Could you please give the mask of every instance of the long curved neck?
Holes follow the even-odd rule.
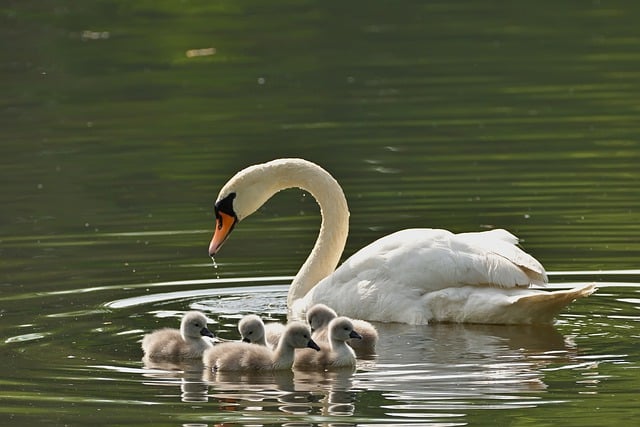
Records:
[[[322,218],[319,234],[311,252],[294,279],[288,293],[288,304],[290,308],[293,302],[307,294],[317,283],[335,270],[345,245],[348,232],[349,213],[346,199],[340,186],[332,176],[318,165],[302,159],[289,158],[279,159],[249,167],[237,173],[221,190],[217,200],[224,200],[233,194],[233,208],[239,221],[254,212],[276,193],[285,189],[297,187],[311,194],[319,205]]]
[[[326,171],[313,163],[302,161],[303,167],[293,169],[288,175],[290,187],[298,187],[310,193],[315,199],[319,205],[322,219],[319,233],[313,249],[295,277],[288,292],[288,306],[291,307],[294,301],[303,297],[321,280],[332,273],[337,266],[345,246],[348,233],[349,212],[347,202],[343,192],[337,181]]]

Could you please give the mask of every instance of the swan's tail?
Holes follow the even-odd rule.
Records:
[[[518,313],[518,317],[522,318],[522,323],[550,323],[561,310],[575,300],[582,297],[587,297],[597,290],[595,284],[591,284],[583,287],[566,290],[540,293],[522,296],[509,307],[509,311],[514,310]]]

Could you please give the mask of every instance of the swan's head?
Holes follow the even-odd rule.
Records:
[[[260,344],[265,342],[265,329],[264,324],[262,320],[259,316],[253,314],[244,316],[238,324],[238,330],[240,333],[243,342],[252,343],[256,343]]]
[[[346,341],[352,338],[360,339],[362,338],[360,334],[354,330],[353,325],[350,319],[346,317],[337,317],[329,323],[329,340]]]
[[[209,246],[209,255],[213,257],[218,251],[238,222],[255,212],[259,208],[274,194],[287,186],[283,184],[289,172],[281,160],[251,166],[242,170],[232,177],[221,189],[214,207],[216,222],[215,232]]]
[[[186,313],[183,317],[181,323],[181,335],[185,338],[199,338],[202,336],[214,337],[213,333],[207,328],[207,319],[204,314],[197,311],[192,311]]]

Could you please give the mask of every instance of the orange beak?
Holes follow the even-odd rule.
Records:
[[[218,212],[216,216],[216,228],[209,246],[209,254],[212,258],[216,254],[229,235],[233,229],[237,220],[237,218],[231,215],[227,214],[223,212]]]

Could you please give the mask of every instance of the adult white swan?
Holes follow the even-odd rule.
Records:
[[[425,324],[433,321],[511,324],[550,323],[561,309],[577,298],[590,295],[596,288],[592,285],[579,288],[552,292],[529,288],[533,285],[544,285],[547,281],[545,270],[539,262],[516,246],[518,239],[507,231],[500,229],[481,232],[456,234],[440,229],[407,229],[382,237],[357,252],[336,269],[347,239],[349,211],[344,193],[335,179],[318,165],[302,159],[278,159],[265,163],[251,166],[237,173],[221,189],[215,206],[216,228],[209,247],[210,257],[216,254],[236,224],[254,212],[276,193],[284,189],[298,187],[312,194],[320,206],[322,221],[315,245],[291,284],[288,294],[288,307],[292,317],[301,318],[307,309],[316,303],[325,303],[341,315],[374,321]]]

